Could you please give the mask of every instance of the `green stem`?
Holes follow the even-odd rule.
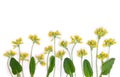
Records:
[[[19,72],[18,74],[17,72],[17,77],[21,77]]]
[[[93,49],[91,47],[91,66],[93,70],[93,56],[92,51]]]
[[[73,52],[76,45],[76,43],[75,43],[72,48],[71,53],[71,57],[70,57],[73,62]],[[76,71],[74,74],[75,76],[76,77]]]
[[[73,52],[76,45],[76,43],[75,43],[72,48],[71,53],[71,59],[73,62]]]
[[[108,48],[108,60],[110,56],[110,45]],[[108,77],[110,77],[110,73],[109,72]]]
[[[7,62],[7,66],[10,74],[11,76],[12,77],[13,77],[12,73],[9,66],[10,58],[8,58]]]
[[[20,54],[21,50],[20,49],[20,45],[18,45],[19,55],[19,64],[20,62]]]
[[[102,75],[101,73],[99,77],[102,77]]]
[[[83,57],[81,57],[81,69],[83,77],[84,77],[83,66]]]
[[[68,48],[64,48],[67,50],[67,51],[70,58],[70,52]]]
[[[102,63],[101,67],[101,71],[102,70],[103,60],[101,60],[101,65]],[[102,77],[102,73],[101,73],[99,77]]]
[[[48,71],[49,61],[49,57],[50,51],[47,56],[47,69]]]
[[[56,55],[56,37],[54,37],[53,41],[54,39],[54,55]]]
[[[55,47],[56,43],[56,37],[53,38],[54,44],[54,57],[56,54],[56,45]],[[53,77],[55,77],[56,65],[56,63],[54,67]]]
[[[20,56],[21,50],[20,49],[20,45],[18,45],[19,53],[19,64],[20,62]],[[19,74],[18,72],[17,77],[21,77],[20,72]]]
[[[73,77],[73,73],[72,74],[71,72],[70,77]]]
[[[31,59],[32,55],[33,47],[34,45],[34,41],[31,47],[30,59]]]
[[[100,39],[98,37],[98,40],[97,44],[98,42],[97,46],[96,55],[96,77],[98,77],[98,58],[97,60],[98,51],[99,41]]]
[[[76,43],[75,43],[72,48],[71,53],[71,59],[73,62],[73,52],[76,45]],[[74,74],[75,76],[76,77],[76,71]]]
[[[108,58],[109,60],[110,54],[110,45],[108,48],[108,56],[109,54]]]
[[[24,77],[24,68],[22,71],[22,77]],[[23,66],[23,60],[22,62],[22,68]]]
[[[60,77],[62,77],[62,57],[61,59],[60,70]]]
[[[32,74],[31,77],[34,77]]]

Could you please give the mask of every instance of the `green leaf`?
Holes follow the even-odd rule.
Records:
[[[50,62],[49,67],[47,71],[47,77],[49,77],[49,74],[53,71],[55,64],[55,56],[51,56],[50,59],[50,60],[49,64]]]
[[[83,67],[84,73],[86,77],[92,77],[93,75],[93,71],[90,64],[88,60],[85,59],[83,63]]]
[[[115,60],[115,58],[112,58],[108,60],[102,64],[102,73],[100,74],[104,75],[108,75],[110,72]]]
[[[10,61],[10,66],[12,70],[12,72],[15,76],[16,75],[22,71],[22,67],[18,61],[14,58],[11,58]]]
[[[33,77],[35,72],[35,68],[36,66],[34,57],[31,57],[30,63],[29,66],[29,70],[32,77]]]
[[[69,76],[71,77],[72,77],[72,76],[75,71],[75,67],[73,63],[70,58],[65,58],[64,61],[64,65],[63,63],[64,70],[66,73],[67,74],[71,75]]]

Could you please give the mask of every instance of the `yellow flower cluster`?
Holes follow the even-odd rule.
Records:
[[[85,49],[81,49],[77,51],[77,55],[78,57],[82,57],[87,55],[87,51]]]
[[[64,50],[60,50],[56,53],[56,57],[60,58],[61,60],[65,54],[65,51]]]
[[[16,52],[12,50],[10,50],[6,52],[5,51],[4,56],[11,58],[9,57],[12,57],[16,55]]]
[[[116,44],[115,40],[111,38],[104,40],[103,47],[110,47],[112,45]]]
[[[54,32],[52,31],[51,30],[48,34],[49,37],[56,37],[60,35],[61,35],[61,34],[58,30]]]
[[[22,38],[19,38],[14,41],[12,41],[13,47],[15,48],[19,46],[21,44],[23,44]]]
[[[44,60],[44,54],[39,54],[41,55],[37,55],[36,57],[39,63],[43,66],[47,65],[46,64]]]
[[[20,55],[20,60],[25,61],[23,60],[28,60],[25,58],[27,58],[29,54],[25,52],[21,52]]]
[[[97,42],[94,40],[88,40],[87,43],[90,47],[92,49],[97,47]]]
[[[70,37],[71,39],[71,43],[70,41],[71,44],[82,43],[82,41],[81,43],[82,39],[79,35],[75,35]]]
[[[63,40],[60,42],[60,46],[64,48],[67,48],[68,44],[68,42]]]
[[[35,43],[39,45],[40,43],[40,38],[36,35],[29,35],[29,39],[33,41],[33,43]]]
[[[104,36],[108,33],[107,30],[102,27],[98,28],[95,30],[95,34],[98,36],[98,40],[99,39]]]
[[[97,58],[101,60],[105,60],[104,59],[109,57],[109,55],[107,53],[103,52],[101,52],[98,56],[97,54]]]
[[[44,48],[44,53],[47,54],[53,51],[53,49],[52,45],[48,45],[50,46]]]

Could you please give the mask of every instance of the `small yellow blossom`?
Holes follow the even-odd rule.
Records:
[[[48,34],[49,37],[56,37],[61,35],[61,34],[58,30],[54,32],[52,31],[51,30]]]
[[[50,46],[44,48],[44,53],[47,54],[53,51],[53,49],[52,45],[48,45]]]
[[[40,61],[40,63],[43,67],[44,66],[46,65],[45,61]]]
[[[82,43],[82,41],[81,43],[82,39],[79,35],[75,35],[70,37],[71,39],[71,43],[70,41],[71,44]]]
[[[107,53],[103,52],[101,52],[98,56],[97,54],[97,58],[103,61],[104,59],[109,57],[109,55]]]
[[[65,54],[65,51],[64,50],[60,50],[56,53],[56,57],[60,58],[61,60]]]
[[[92,49],[97,47],[97,42],[94,40],[88,40],[87,43],[90,47]]]
[[[39,54],[41,55],[37,55],[36,57],[38,61],[44,60],[44,54]]]
[[[112,45],[116,44],[115,40],[111,38],[104,40],[103,47],[110,47]]]
[[[77,51],[77,55],[78,57],[82,57],[87,55],[87,51],[85,49],[81,49]]]
[[[23,44],[22,38],[21,37],[19,38],[14,41],[12,41],[13,47],[15,48],[19,46],[21,44]]]
[[[63,41],[60,42],[60,46],[64,48],[67,48],[68,44],[68,42],[63,40]]]
[[[12,50],[10,50],[6,52],[5,51],[4,56],[8,57],[12,57],[16,55],[16,52]]]
[[[35,43],[39,45],[40,43],[40,38],[36,35],[29,35],[29,39],[33,41]]]
[[[29,54],[25,52],[21,52],[20,55],[20,60],[23,60],[21,61],[26,60],[28,60],[25,58],[27,58]]]
[[[104,36],[108,33],[107,30],[102,27],[98,28],[97,28],[94,33],[98,36],[98,40],[99,39]]]
[[[47,65],[46,64],[44,60],[44,54],[39,54],[41,55],[37,55],[36,57],[39,63],[43,66]]]

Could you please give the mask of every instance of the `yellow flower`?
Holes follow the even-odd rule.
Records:
[[[70,41],[71,44],[82,43],[82,41],[81,43],[82,39],[79,35],[75,35],[70,37],[71,39],[71,43]]]
[[[61,35],[61,34],[58,30],[54,32],[52,31],[51,30],[48,34],[49,37],[56,37],[60,35]]]
[[[77,51],[77,55],[78,57],[82,57],[87,55],[87,51],[85,49],[81,49]]]
[[[111,38],[104,40],[103,47],[110,47],[112,45],[116,44],[115,40]]]
[[[44,52],[45,54],[49,53],[53,51],[53,48],[50,44],[49,46],[44,48]]]
[[[5,51],[4,56],[8,57],[12,57],[16,55],[16,52],[12,50],[10,50],[6,52]]]
[[[29,35],[29,39],[33,41],[35,43],[39,45],[40,44],[39,40],[40,42],[40,38],[36,35]]]
[[[101,52],[98,56],[97,54],[97,58],[101,60],[105,60],[104,59],[109,57],[109,55],[107,53],[103,52]]]
[[[46,64],[44,60],[44,54],[39,54],[41,55],[37,55],[36,57],[39,63],[43,66],[47,65]]]
[[[63,40],[63,41],[60,42],[60,46],[66,48],[67,48],[68,44],[68,42]]]
[[[107,30],[102,27],[98,28],[95,30],[95,34],[98,36],[98,40],[99,39],[104,36],[108,33]]]
[[[25,52],[21,52],[20,55],[20,60],[23,60],[21,61],[26,60],[28,60],[25,58],[27,58],[29,54]]]
[[[37,55],[36,57],[39,62],[42,60],[44,60],[44,54],[39,54],[41,55]]]
[[[56,57],[60,58],[61,60],[65,54],[65,51],[64,50],[60,50],[56,53]]]
[[[23,44],[22,38],[21,37],[19,38],[14,41],[12,41],[13,47],[15,48],[19,46],[21,44]]]
[[[40,61],[40,63],[43,67],[44,66],[46,65],[45,61]]]
[[[92,49],[97,47],[97,42],[94,40],[88,40],[87,43],[90,47]]]

